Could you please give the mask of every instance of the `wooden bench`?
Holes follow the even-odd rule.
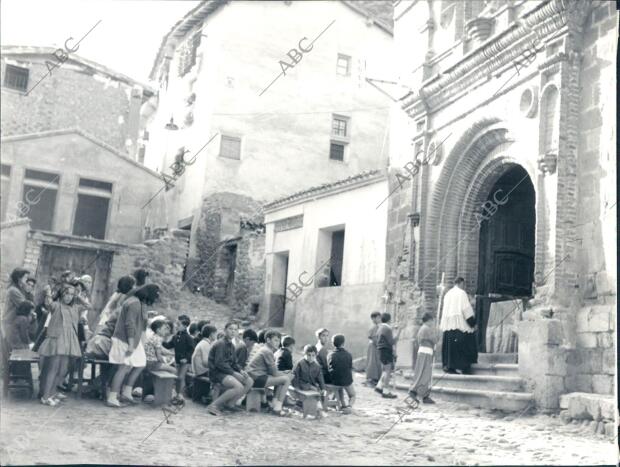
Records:
[[[251,388],[249,392],[247,393],[246,398],[246,409],[248,412],[253,411],[260,412],[262,399],[265,394],[265,388]]]
[[[106,391],[107,383],[111,380],[113,371],[116,366],[107,360],[94,358],[95,357],[85,356],[81,359],[78,371],[78,384],[77,397],[81,399],[84,387],[84,382],[86,382],[88,387],[94,386],[97,379],[97,374],[96,369],[99,364],[99,377],[100,375],[99,388],[102,400],[105,400],[107,396]],[[91,368],[90,378],[84,378],[84,370],[88,368],[89,364]]]
[[[197,376],[190,371],[186,375],[187,380],[191,383],[191,396],[193,401],[200,401],[200,398],[199,386],[203,386],[209,388],[209,393],[213,386],[213,385],[210,379],[206,376]]]
[[[290,386],[289,391],[298,399],[302,401],[303,407],[303,417],[305,418],[309,415],[317,415],[318,411],[318,404],[320,396],[319,392],[312,390],[303,390]]]
[[[11,353],[9,358],[8,379],[6,386],[6,392],[12,389],[27,389],[29,394],[29,398],[32,398],[34,391],[34,387],[31,366],[32,363],[39,363],[39,354],[29,349],[14,349]],[[22,374],[20,373],[16,373],[15,370],[21,367],[26,369],[26,364],[28,371]]]
[[[157,406],[171,403],[173,386],[177,379],[177,376],[167,371],[148,371],[149,375],[152,377],[154,390],[154,398],[153,405]]]

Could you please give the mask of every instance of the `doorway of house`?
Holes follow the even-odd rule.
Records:
[[[522,308],[523,299],[531,296],[534,271],[535,233],[536,214],[535,209],[535,192],[534,187],[526,171],[521,166],[511,166],[491,187],[487,200],[498,205],[497,210],[481,224],[479,242],[479,261],[476,306],[476,316],[478,324],[478,351],[484,353],[516,353],[516,344],[515,323]]]
[[[227,246],[226,247],[226,255],[228,271],[227,270],[226,293],[226,300],[228,304],[232,306],[235,300],[234,291],[234,284],[236,263],[237,251],[237,244],[232,244]]]
[[[49,245],[43,244],[37,274],[37,290],[41,289],[47,284],[51,277],[58,279],[65,270],[70,270],[77,275],[89,274],[93,279],[93,284],[90,298],[94,308],[97,312],[103,309],[109,296],[108,291],[108,284],[112,260],[112,252],[108,251]]]
[[[272,284],[272,296],[270,302],[269,314],[267,324],[270,327],[282,327],[284,324],[284,319],[286,307],[288,275],[289,251],[283,252],[275,253],[273,257]]]

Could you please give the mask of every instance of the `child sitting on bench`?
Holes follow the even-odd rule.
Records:
[[[336,334],[331,338],[335,349],[328,354],[327,358],[331,384],[343,387],[338,390],[338,395],[343,413],[350,413],[355,400],[355,391],[353,386],[352,367],[352,355],[344,348],[345,338],[343,334]],[[344,392],[348,393],[349,403],[348,406],[345,401]]]
[[[326,394],[325,384],[321,367],[317,362],[317,348],[313,345],[306,345],[303,350],[304,352],[304,358],[298,361],[293,371],[293,379],[292,384],[294,388],[302,390],[316,390],[324,397]],[[322,409],[321,403],[319,401],[319,414]]]
[[[208,356],[211,348],[216,339],[217,330],[214,326],[208,325],[204,325],[201,331],[202,340],[195,347],[191,360],[192,371],[194,374],[194,382],[193,399],[204,401],[208,397],[210,389],[210,384],[205,383],[198,378],[209,376]]]
[[[153,332],[153,334],[147,338],[144,347],[147,363],[146,367],[150,371],[164,371],[176,374],[177,372],[176,368],[168,363],[166,357],[164,349],[162,344],[164,339],[169,335],[170,330],[168,324],[165,320],[156,320],[152,322],[150,327]]]
[[[292,352],[294,351],[295,341],[293,337],[287,335],[283,337],[282,341],[282,345],[280,349],[275,353],[275,357],[278,370],[284,372],[289,372],[293,370],[293,363]]]
[[[282,407],[291,379],[291,375],[278,371],[275,360],[274,353],[280,345],[281,334],[278,331],[270,330],[265,333],[265,344],[258,351],[251,361],[247,364],[247,370],[250,377],[254,380],[253,387],[258,388],[274,387],[275,394],[272,404],[272,411],[275,415],[282,416],[288,415],[288,412]]]

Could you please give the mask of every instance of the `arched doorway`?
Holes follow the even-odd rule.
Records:
[[[493,322],[493,331],[497,337],[496,326],[504,326],[508,329],[515,319],[515,302],[518,310],[520,300],[531,297],[535,263],[535,231],[536,219],[534,187],[528,174],[521,166],[510,164],[490,188],[483,208],[478,241],[478,271],[476,297],[476,312],[479,325],[478,336],[478,347],[480,352],[498,351],[499,342],[487,342],[487,324]],[[493,303],[509,301],[508,310],[502,312],[501,316],[490,316]],[[515,352],[516,343],[500,344],[510,352]],[[508,331],[500,334],[499,339],[510,339]],[[516,334],[511,338],[516,341]]]

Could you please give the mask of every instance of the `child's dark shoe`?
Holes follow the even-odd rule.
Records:
[[[430,397],[427,397],[423,398],[423,403],[426,404],[435,404],[436,402],[432,399]]]

